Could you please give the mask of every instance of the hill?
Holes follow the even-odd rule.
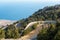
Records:
[[[21,24],[22,27],[26,27],[28,23],[36,21],[43,21],[50,20],[59,21],[60,23],[59,19],[60,21],[60,5],[56,5],[54,6],[49,6],[45,7],[42,9],[40,9],[27,18],[20,20],[15,23],[17,23]]]
[[[7,28],[2,30],[1,28],[0,30],[1,34],[0,35],[1,38],[15,38],[13,39],[19,38],[23,36],[29,34],[27,33],[32,33],[30,32],[34,30],[35,30],[38,24],[38,23],[31,26],[33,27],[30,28],[26,28],[28,29],[24,30],[29,23],[39,21],[56,21],[56,24],[48,23],[50,26],[48,29],[44,29],[43,27],[47,25],[42,26],[42,28],[43,29],[39,31],[42,31],[37,35],[37,39],[39,40],[50,40],[51,37],[51,40],[55,40],[59,39],[60,40],[59,37],[60,39],[60,29],[59,31],[60,27],[60,5],[56,5],[54,6],[49,6],[45,7],[42,9],[40,9],[27,18],[21,20],[17,20],[19,21],[12,23],[14,24],[8,25],[7,24],[8,27]],[[46,23],[45,22],[45,24],[46,24]],[[39,26],[39,28],[40,28],[40,27]],[[38,28],[37,27],[37,29],[38,29]],[[2,32],[1,33],[1,31],[2,31]],[[34,31],[34,32],[35,32],[36,31]],[[3,35],[3,33],[4,33],[4,34]],[[40,33],[41,33],[41,34],[40,35]],[[48,35],[47,36],[47,34],[48,34]],[[5,36],[4,37],[4,35],[5,35]],[[50,37],[50,35],[51,35],[51,36]],[[47,39],[45,39],[45,38],[46,38]]]

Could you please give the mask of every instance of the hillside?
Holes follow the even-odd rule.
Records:
[[[27,18],[25,18],[26,19],[18,20],[17,22],[15,22],[12,24],[11,25],[7,25],[8,27],[4,29],[0,29],[0,33],[1,33],[0,36],[1,38],[6,38],[6,39],[14,38],[14,39],[23,37],[22,38],[27,36],[25,36],[26,35],[28,36],[30,33],[34,33],[31,35],[36,34],[35,31],[36,31],[38,34],[37,34],[37,40],[60,40],[60,5],[55,5],[55,6],[47,6],[47,7],[45,7],[43,9],[40,9]],[[37,26],[38,24],[40,24],[39,21],[41,21],[41,24],[44,24],[42,27],[41,30],[39,30],[40,29],[40,26]],[[51,21],[55,21],[56,23],[53,24],[53,23],[49,23],[49,21],[51,22]],[[27,26],[29,27],[26,30],[24,30]],[[35,24],[35,23],[33,24],[33,22],[36,22],[37,21],[37,23]],[[48,23],[44,21],[48,21]],[[42,21],[44,22],[42,23]],[[30,25],[29,23],[31,23]],[[47,29],[46,27],[48,27]],[[45,24],[47,24],[45,25]],[[32,25],[32,26],[31,25]],[[49,26],[48,25],[49,25]],[[31,26],[31,27],[30,27]],[[40,32],[39,32],[40,31]],[[46,39],[45,39],[46,38]]]
[[[34,13],[30,16],[28,18],[17,21],[17,23],[22,24],[19,26],[26,27],[28,23],[35,21],[39,21],[52,20],[59,21],[60,23],[59,19],[60,21],[60,5],[56,5],[54,6],[49,6],[45,7],[42,9],[40,9]]]

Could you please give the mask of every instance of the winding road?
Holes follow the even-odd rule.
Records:
[[[27,25],[25,29],[26,31],[27,28],[32,26],[33,24],[38,23],[40,24],[38,24],[36,29],[32,31],[28,34],[20,38],[20,40],[36,40],[37,35],[39,34],[40,30],[42,30],[42,27],[47,28],[45,27],[49,28],[49,24],[52,23],[57,23],[54,21],[39,21],[35,22],[32,22]]]
[[[50,23],[54,23],[55,25],[56,21],[34,21],[36,22],[32,22],[28,24],[24,30],[25,30],[30,27],[34,25],[32,24],[39,23],[36,28],[36,29],[32,31],[26,35],[25,35],[18,39],[3,39],[6,40],[36,40],[37,35],[39,34],[40,30],[42,30],[42,27],[46,28],[47,27],[48,28]]]

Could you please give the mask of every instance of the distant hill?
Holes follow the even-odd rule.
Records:
[[[6,20],[0,20],[0,27],[12,24],[16,21]]]

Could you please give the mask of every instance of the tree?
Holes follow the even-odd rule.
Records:
[[[55,29],[53,25],[50,25],[50,28],[46,29],[47,28],[40,30],[42,31],[38,34],[37,39],[38,40],[53,40],[58,31],[56,27],[55,26]]]
[[[41,30],[40,31],[40,32],[37,37],[37,40],[48,40],[46,39],[47,37],[47,32],[46,34],[47,29],[46,28]]]
[[[57,25],[58,29],[57,28],[58,31],[55,37],[54,36],[54,40],[60,40],[60,23],[57,23],[56,27]]]
[[[27,28],[29,29],[24,30],[23,35],[22,33],[23,36],[27,34],[32,31],[32,28]]]
[[[35,29],[36,29],[38,23],[35,23],[35,24],[25,30],[24,30],[22,35],[26,35],[27,34]]]
[[[4,30],[0,28],[0,39],[3,38],[5,38],[5,31]]]
[[[4,38],[19,38],[20,36],[18,28],[12,25],[7,28],[5,33],[6,37]]]

